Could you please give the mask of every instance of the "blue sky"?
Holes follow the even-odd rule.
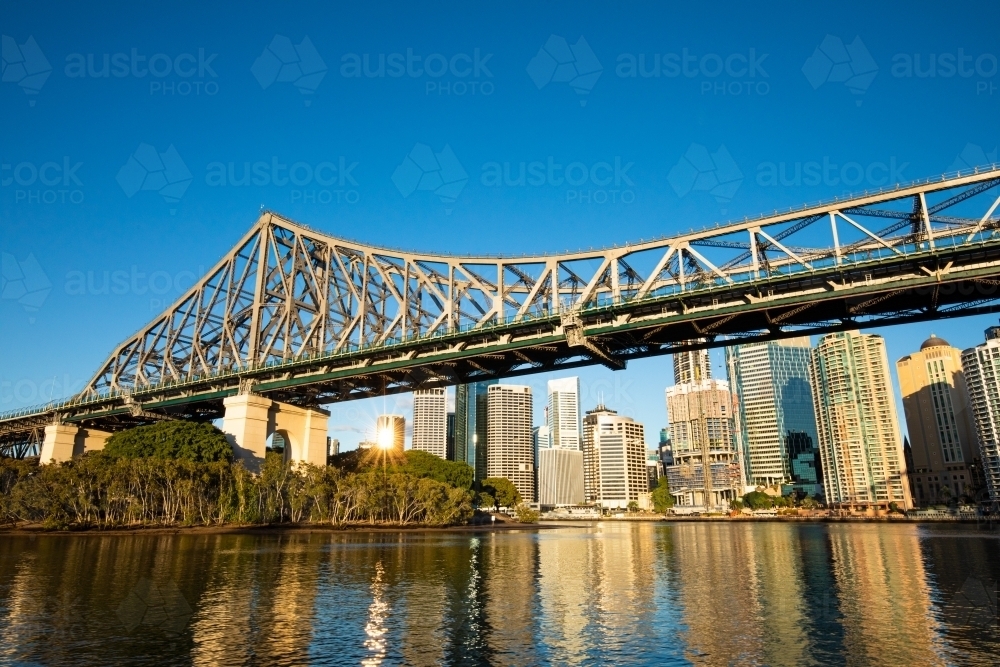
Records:
[[[78,391],[115,345],[153,318],[233,245],[266,207],[326,232],[382,245],[459,253],[544,253],[647,238],[891,183],[937,175],[957,165],[996,160],[1000,98],[996,35],[1000,6],[903,3],[774,4],[766,11],[737,3],[668,6],[663,3],[532,3],[339,6],[332,4],[225,3],[111,4],[101,13],[85,5],[6,1],[2,10],[5,70],[0,89],[0,245],[8,278],[20,270],[25,291],[4,290],[0,303],[0,411]],[[599,398],[645,423],[651,444],[666,420],[662,390],[670,382],[669,357],[633,363],[626,372],[583,369],[584,408]],[[393,175],[418,143],[439,154],[449,149],[466,176],[443,193],[410,190]],[[933,330],[960,348],[977,344],[994,316],[885,329],[891,362],[911,351]],[[332,434],[351,447],[381,410],[409,410],[405,397],[333,406]],[[716,156],[720,188],[708,192],[669,179],[672,168],[701,147]],[[496,170],[534,161],[559,165],[540,185],[495,183]],[[570,187],[561,176],[572,163],[613,166],[609,178]],[[767,176],[783,162],[788,173],[814,162],[821,176],[783,186]],[[549,57],[576,46],[575,80],[566,82],[552,72]],[[839,82],[822,65],[848,52],[854,80]],[[139,190],[149,156],[162,162],[163,181],[153,190]],[[532,377],[539,420],[546,375]],[[288,52],[301,54],[298,73],[280,67]],[[258,163],[244,186],[244,163]]]

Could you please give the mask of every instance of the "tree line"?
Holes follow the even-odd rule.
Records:
[[[475,514],[471,469],[464,463],[443,461],[423,452],[410,452],[379,467],[376,461],[352,460],[324,467],[288,464],[280,453],[268,453],[258,475],[232,460],[232,451],[221,432],[209,424],[173,422],[132,429],[112,436],[103,452],[92,452],[64,464],[40,466],[37,460],[0,459],[0,524],[32,523],[51,528],[111,528],[141,526],[200,526],[309,523],[343,526],[353,524],[448,525],[465,523]]]

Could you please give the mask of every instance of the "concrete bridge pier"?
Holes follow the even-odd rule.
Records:
[[[70,424],[53,424],[45,427],[45,434],[40,453],[40,463],[44,464],[65,462],[86,452],[103,450],[107,441],[111,437],[111,433],[90,428],[83,428]]]
[[[225,412],[222,429],[233,446],[235,458],[242,461],[249,470],[257,473],[265,458],[267,439],[274,434],[279,434],[285,443],[285,459],[297,464],[327,465],[327,429],[329,412],[318,408],[305,408],[275,401],[253,394],[241,394],[224,400]]]

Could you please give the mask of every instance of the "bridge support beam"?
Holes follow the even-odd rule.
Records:
[[[297,464],[306,463],[321,466],[327,465],[327,429],[329,412],[316,408],[306,408],[278,402],[253,394],[242,394],[224,400],[225,412],[222,429],[233,447],[235,458],[242,461],[249,470],[258,472],[265,457],[268,438],[275,434],[280,435],[285,444],[285,459]]]
[[[89,428],[83,428],[70,424],[54,424],[45,427],[45,434],[40,453],[40,463],[44,464],[53,463],[61,463],[80,456],[86,452],[103,450],[104,446],[112,434],[107,432]]]

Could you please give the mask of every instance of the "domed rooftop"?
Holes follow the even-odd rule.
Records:
[[[948,342],[932,333],[930,337],[921,344],[920,350],[924,350],[932,347],[945,346],[949,346]]]

